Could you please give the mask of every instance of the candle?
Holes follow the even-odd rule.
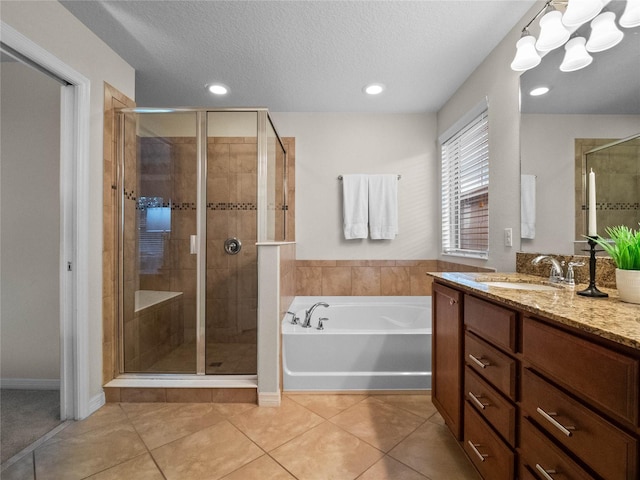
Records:
[[[589,186],[588,190],[589,198],[588,212],[589,210],[588,223],[588,236],[597,236],[596,206],[596,193],[595,178],[595,174],[591,168],[589,175]]]

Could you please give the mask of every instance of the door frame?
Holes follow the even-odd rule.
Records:
[[[88,189],[89,179],[88,173],[90,134],[90,80],[4,22],[0,22],[0,41],[44,69],[70,84],[61,88],[60,157],[60,361],[60,389],[61,419],[82,419],[93,413],[91,409],[89,368],[90,360],[88,348],[89,343],[88,286],[89,282],[88,257],[89,193]]]

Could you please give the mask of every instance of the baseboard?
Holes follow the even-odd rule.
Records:
[[[91,398],[89,404],[89,415],[93,414],[95,412],[103,406],[105,405],[106,401],[105,394],[102,390],[99,394]]]
[[[28,379],[8,378],[0,379],[0,388],[7,389],[37,390],[60,390],[60,379]]]
[[[281,403],[281,396],[280,392],[258,392],[258,405],[262,407],[279,407]]]

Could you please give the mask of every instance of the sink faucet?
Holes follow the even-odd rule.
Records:
[[[560,262],[556,259],[550,256],[546,255],[539,255],[532,260],[532,264],[537,265],[542,262],[549,263],[552,265],[549,280],[552,283],[560,283],[564,281],[563,268]]]
[[[312,315],[315,309],[320,306],[328,308],[329,306],[327,303],[323,302],[319,302],[315,304],[307,311],[306,312],[304,322],[301,326],[305,328],[309,328],[311,327],[311,323]]]

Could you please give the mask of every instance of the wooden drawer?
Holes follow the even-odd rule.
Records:
[[[523,324],[523,352],[525,360],[530,363],[538,370],[547,374],[556,382],[564,386],[581,398],[618,419],[633,426],[638,425],[638,361],[619,353],[583,339],[573,336],[553,327],[546,325],[531,318],[525,318]]]
[[[498,350],[474,335],[467,332],[465,335],[465,361],[472,369],[496,388],[515,401],[515,393],[516,361]]]
[[[530,370],[524,368],[522,380],[522,408],[546,431],[603,477],[612,480],[630,480],[636,478],[637,458],[637,443],[635,439],[618,429],[584,406],[555,388]]]
[[[516,314],[515,312],[469,295],[465,295],[464,302],[464,323],[468,329],[478,333],[481,337],[502,348],[504,348],[512,352],[516,352]]]
[[[578,465],[566,455],[548,439],[533,425],[526,419],[522,419],[521,426],[520,453],[520,467],[521,471],[527,469],[534,473],[536,478],[548,480],[548,478],[555,480],[576,480],[580,479],[593,480],[593,477],[586,472]],[[546,478],[541,472],[543,469],[548,475]]]
[[[514,405],[507,400],[473,371],[470,367],[465,367],[465,387],[464,392],[467,400],[495,429],[511,446],[515,447],[515,433],[516,409]]]
[[[507,445],[501,440],[467,402],[464,411],[464,437],[463,446],[467,454],[481,474],[483,478],[494,480],[514,480],[514,463],[515,455]]]

